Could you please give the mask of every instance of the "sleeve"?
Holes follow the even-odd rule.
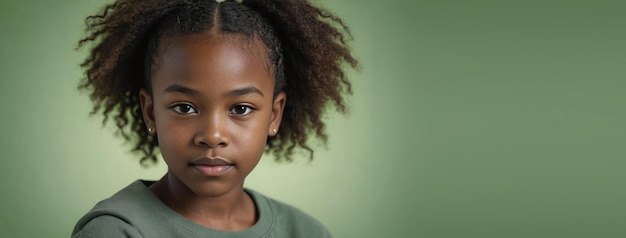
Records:
[[[98,238],[109,237],[122,238],[120,237],[129,238],[141,238],[142,236],[137,229],[130,224],[121,219],[114,216],[107,215],[103,215],[94,218],[87,222],[82,228],[78,228],[74,230],[72,234],[72,238]]]

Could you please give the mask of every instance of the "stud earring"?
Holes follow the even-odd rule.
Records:
[[[277,129],[273,129],[273,132],[276,133],[277,133]]]
[[[148,131],[150,135],[151,134],[153,133],[153,129],[150,127],[148,127]]]

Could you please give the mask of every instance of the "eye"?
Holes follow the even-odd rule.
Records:
[[[197,113],[197,111],[192,105],[188,104],[176,104],[171,107],[174,111],[180,114],[186,114]]]
[[[254,109],[252,107],[245,105],[236,105],[229,110],[229,113],[232,114],[243,116],[250,114]]]

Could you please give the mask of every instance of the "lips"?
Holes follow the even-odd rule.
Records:
[[[203,175],[211,177],[215,177],[223,175],[230,171],[234,167],[234,163],[224,159],[217,157],[213,158],[203,158],[190,163],[189,165],[193,168],[198,172]]]
[[[197,160],[189,164],[192,165],[201,165],[212,166],[229,165],[233,165],[234,163],[219,157],[215,157],[209,158],[210,157],[206,157]]]

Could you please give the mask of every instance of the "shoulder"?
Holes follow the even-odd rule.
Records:
[[[75,229],[72,235],[72,238],[87,238],[110,237],[142,237],[138,230],[130,224],[123,220],[118,217],[113,216],[109,215],[102,215],[93,218],[88,221],[79,229]]]
[[[155,205],[154,197],[149,191],[142,181],[136,181],[120,191],[111,197],[100,202],[95,206],[77,222],[72,233],[72,237],[105,237],[119,234],[119,237],[143,237],[139,232],[146,222],[161,222],[158,213],[159,212],[158,205]]]
[[[250,190],[246,190],[250,192],[258,203],[264,202],[267,203],[269,211],[272,215],[274,226],[273,230],[276,232],[285,232],[284,236],[278,236],[282,237],[332,237],[332,236],[326,227],[320,222],[310,215],[295,207],[280,201],[265,196],[257,192]],[[263,210],[260,209],[261,216],[263,216]],[[257,204],[261,207],[263,205]]]

